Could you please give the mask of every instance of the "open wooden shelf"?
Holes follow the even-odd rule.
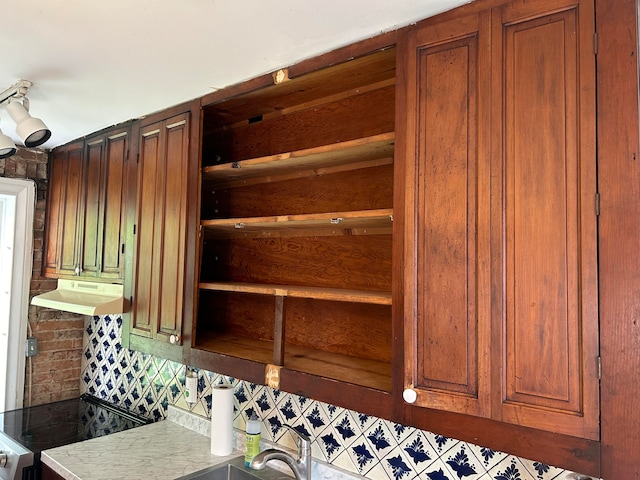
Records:
[[[391,391],[391,367],[389,363],[311,349],[285,344],[284,368],[311,374],[387,392]],[[267,341],[227,334],[207,333],[198,333],[194,348],[200,350],[250,360],[267,364],[272,364],[274,355],[274,342]]]
[[[295,235],[301,231],[306,235],[311,230],[350,235],[365,234],[379,234],[381,230],[389,230],[385,233],[390,233],[393,219],[393,209],[377,209],[375,210],[368,210],[314,214],[286,215],[240,218],[202,220],[201,225],[206,231],[208,237],[224,238],[242,236],[267,234],[272,235],[278,234],[284,237],[288,234]]]
[[[396,47],[387,47],[382,50],[333,64],[328,68],[322,68],[300,75],[295,73],[295,68],[291,71],[289,80],[222,100],[210,105],[205,105],[204,128],[205,132],[219,129],[221,124],[230,125],[248,121],[257,116],[267,119],[273,116],[285,115],[294,109],[314,105],[320,100],[326,103],[327,99],[350,92],[359,92],[374,85],[395,83]],[[206,115],[212,110],[214,115]]]
[[[391,367],[390,363],[355,357],[305,348],[285,344],[284,368],[294,370],[319,376],[375,389],[387,392],[391,392]]]
[[[391,132],[364,138],[290,152],[243,160],[235,162],[203,167],[202,172],[202,180],[209,187],[215,187],[219,188],[231,186],[237,181],[261,177],[268,181],[270,177],[313,169],[315,172],[319,169],[348,165],[358,168],[363,164],[370,166],[377,164],[389,163],[393,162],[395,133]],[[376,159],[381,162],[375,163]]]
[[[383,305],[391,305],[391,292],[380,292],[353,290],[312,287],[285,285],[255,284],[251,283],[229,282],[200,282],[199,289],[218,291],[258,294],[276,296],[283,296],[345,302],[365,303]]]
[[[240,358],[262,363],[268,364],[273,362],[274,345],[273,341],[262,340],[234,335],[209,332],[198,332],[195,342],[194,348],[201,350]]]

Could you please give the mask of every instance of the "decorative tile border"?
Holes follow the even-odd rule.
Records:
[[[291,449],[295,448],[294,440],[284,425],[288,424],[313,439],[312,449],[314,458],[349,472],[374,480],[407,480],[418,479],[441,480],[563,480],[571,472],[399,424],[260,385],[198,369],[198,401],[193,404],[187,403],[184,394],[186,367],[181,364],[123,348],[120,344],[122,317],[108,316],[88,318],[85,328],[81,383],[81,392],[87,392],[156,420],[164,419],[169,405],[206,417],[210,416],[212,385],[229,382],[235,386],[234,427],[244,432],[245,420],[254,410],[263,422],[263,438]]]

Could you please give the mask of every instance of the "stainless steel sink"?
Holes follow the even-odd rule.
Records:
[[[272,468],[266,468],[259,471],[250,469],[244,465],[244,456],[239,456],[225,462],[217,464],[178,478],[177,480],[291,480],[293,477]]]

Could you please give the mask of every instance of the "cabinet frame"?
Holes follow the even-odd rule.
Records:
[[[161,155],[181,156],[183,164],[173,166],[181,168],[183,175],[172,178],[180,183],[182,198],[172,203],[177,231],[175,238],[179,245],[177,278],[175,290],[168,291],[163,298],[175,304],[173,328],[162,327],[156,304],[153,308],[147,325],[140,328],[136,325],[136,293],[140,279],[136,262],[139,255],[144,255],[141,249],[137,222],[140,214],[138,201],[140,193],[137,189],[130,193],[127,199],[127,218],[126,241],[132,248],[127,249],[124,295],[131,305],[130,311],[124,315],[122,343],[125,347],[157,355],[163,358],[185,363],[191,339],[190,327],[193,308],[194,262],[189,260],[195,258],[198,176],[198,171],[194,163],[199,157],[199,101],[191,101],[154,114],[135,124],[132,135],[132,150],[139,153],[142,146],[140,138],[155,129],[163,129],[161,141],[167,143],[166,132],[182,128],[189,129],[183,134],[181,151],[172,153],[161,151]],[[161,272],[163,268],[161,257],[164,253],[164,243],[159,240],[154,242],[153,268]],[[138,159],[130,166],[129,177],[139,185]],[[156,293],[160,287],[156,278]]]
[[[209,282],[203,278],[200,282],[201,289],[208,290],[252,293],[271,298],[276,340],[268,349],[273,359],[272,363],[232,357],[223,352],[215,353],[198,348],[198,341],[191,347],[191,360],[217,372],[231,372],[243,378],[262,383],[276,376],[279,388],[343,405],[386,418],[394,418],[390,394],[392,362],[387,363],[387,386],[382,390],[361,385],[350,385],[346,377],[342,380],[331,379],[318,370],[287,366],[287,351],[293,348],[284,341],[286,306],[294,300],[360,303],[384,307],[389,313],[388,337],[391,342],[393,328],[391,287],[387,292],[312,287],[282,284],[255,284],[223,281]],[[258,184],[264,181],[286,181],[293,178],[342,172],[347,175],[353,161],[361,164],[363,168],[374,168],[392,164],[394,143],[393,131],[361,139],[345,139],[342,145],[328,144],[312,148],[293,149],[287,152],[241,159],[226,164],[202,167],[202,185],[233,188],[235,184]],[[392,208],[385,208],[368,211],[339,211],[309,214],[279,215],[259,218],[239,217],[228,220],[202,220],[202,235],[223,237],[236,234],[240,228],[250,236],[290,236],[305,235],[305,230],[318,235],[382,234],[391,237],[396,230]],[[289,78],[293,79],[311,73],[318,73],[322,77],[325,66],[344,62],[353,57],[365,59],[368,54],[387,48],[395,40],[395,32],[365,42],[340,50],[289,68]],[[249,98],[261,90],[254,86],[267,87],[273,85],[273,77],[269,76],[230,88],[228,96],[220,92],[203,99],[203,108],[209,108],[219,102],[243,95],[231,95],[234,91],[248,89]],[[366,399],[357,406],[346,398]],[[237,173],[239,178],[229,179],[226,170]],[[376,83],[374,89],[386,88],[388,82]],[[353,393],[348,397],[342,394],[348,389]],[[307,108],[313,105],[312,101],[302,104]],[[313,88],[323,88],[324,81]],[[266,174],[259,172],[265,168],[270,171]],[[394,255],[389,250],[389,260]],[[391,66],[395,71],[395,60]]]

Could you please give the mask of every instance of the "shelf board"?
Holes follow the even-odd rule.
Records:
[[[395,81],[396,48],[392,47],[337,63],[327,67],[314,69],[301,75],[295,72],[295,66],[290,70],[291,78],[287,81],[256,89],[209,104],[204,105],[205,130],[219,128],[220,123],[227,125],[239,122],[247,122],[247,119],[258,116],[268,116],[308,105],[325,98],[331,97],[351,91],[357,92],[368,86],[384,82]],[[208,117],[214,120],[207,123]]]
[[[203,333],[198,332],[197,334],[194,348],[196,349],[249,360],[261,363],[268,364],[273,362],[274,342],[227,334],[222,334],[209,332]]]
[[[375,304],[380,305],[392,305],[392,296],[390,292],[381,292],[327,288],[284,285],[258,284],[233,282],[200,282],[200,289],[207,290],[257,294],[275,296],[284,296],[300,298],[307,298],[321,300]]]
[[[391,132],[369,137],[290,152],[243,160],[235,162],[203,167],[202,172],[202,179],[207,186],[220,188],[232,185],[237,182],[259,177],[268,177],[314,169],[315,170],[343,165],[355,164],[354,169],[362,162],[371,167],[371,162],[389,163],[393,161],[395,134]]]
[[[306,235],[312,234],[307,232],[314,230],[317,235],[323,231],[327,234],[359,235],[366,234],[390,233],[393,219],[393,209],[377,209],[375,210],[367,210],[313,214],[282,215],[276,216],[202,220],[201,225],[206,230],[209,237],[218,237],[222,238],[243,236],[271,236],[277,233],[283,236],[290,234],[294,235],[301,232]]]
[[[285,345],[284,368],[387,392],[391,391],[391,365],[387,362],[383,362],[305,348],[289,344]],[[272,363],[273,353],[273,342],[227,334],[217,334],[208,332],[197,334],[194,349],[268,364]]]
[[[391,392],[391,363],[383,362],[306,348],[285,344],[284,368],[357,385],[387,392]]]

